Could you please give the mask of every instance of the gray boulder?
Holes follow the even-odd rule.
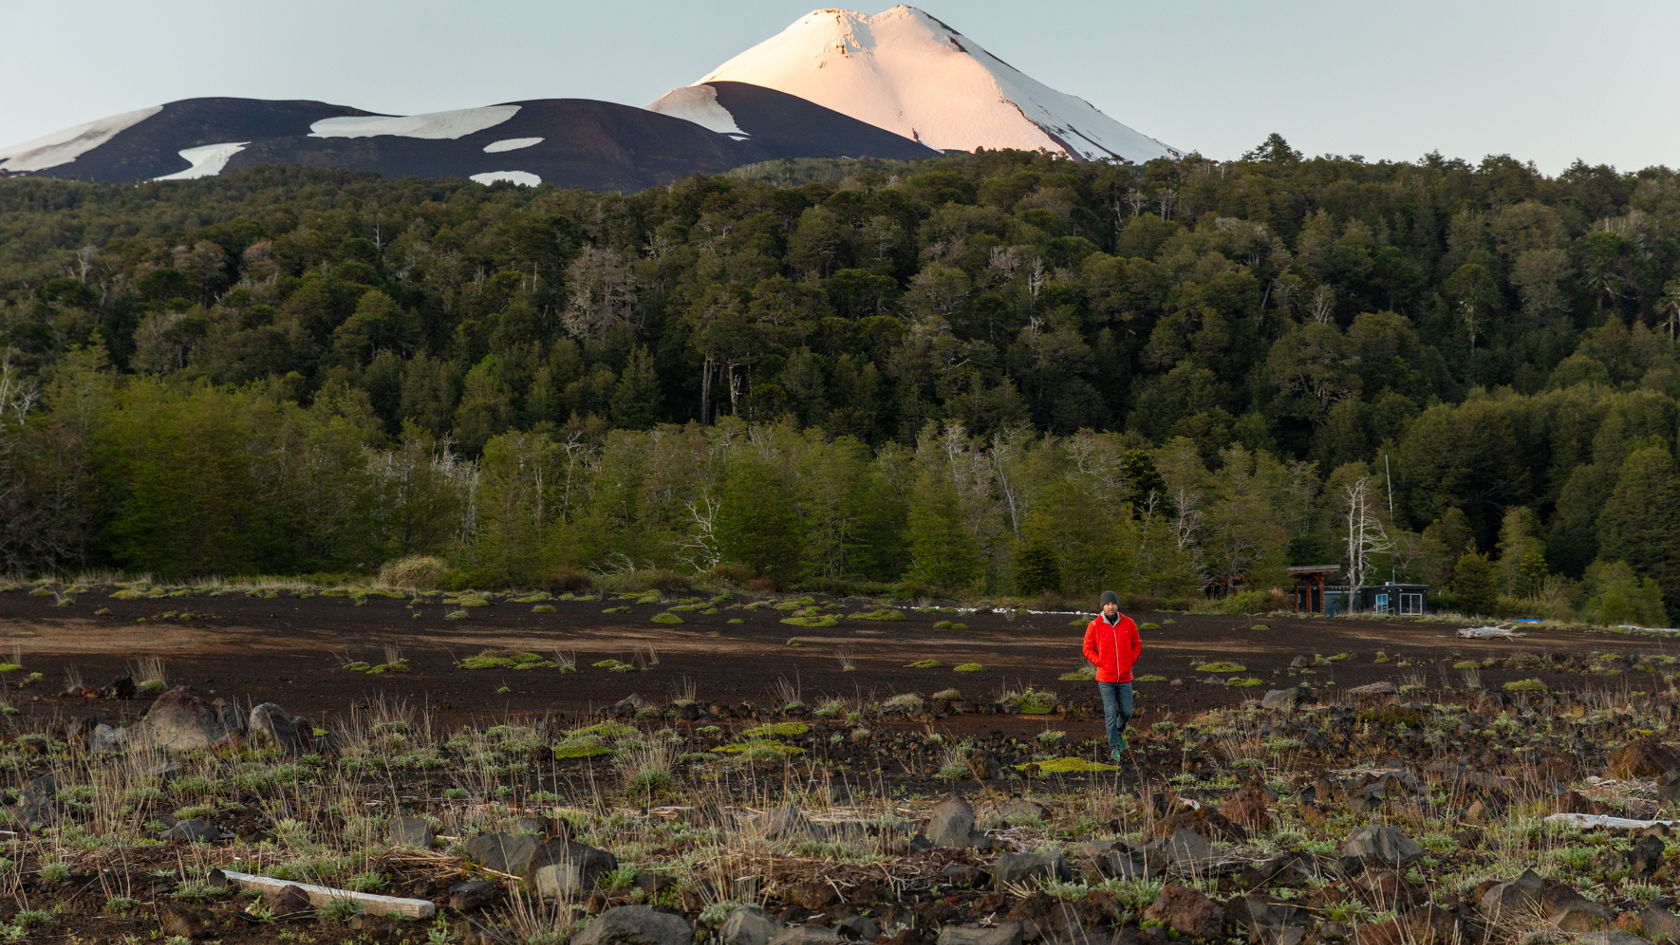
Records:
[[[631,905],[617,907],[606,910],[570,939],[571,945],[691,945],[694,935],[692,926],[681,915],[647,906]]]
[[[210,843],[223,839],[227,834],[204,819],[195,817],[178,822],[169,828],[164,834],[164,839],[194,843]]]
[[[424,849],[429,849],[435,841],[435,835],[429,822],[424,817],[408,816],[392,818],[387,829],[387,840],[394,846]]]
[[[1344,844],[1342,855],[1365,861],[1378,861],[1393,866],[1405,866],[1421,858],[1425,852],[1420,845],[1395,828],[1387,826],[1369,826],[1358,831]]]
[[[718,932],[721,945],[766,945],[782,931],[784,924],[756,906],[744,906],[735,910],[723,924]]]
[[[545,855],[551,857],[550,861],[534,870],[534,882],[539,894],[546,897],[562,897],[591,890],[597,883],[600,877],[617,869],[617,860],[611,853],[579,843],[563,841],[549,841],[544,847]]]
[[[92,752],[97,753],[119,750],[123,747],[126,736],[125,730],[114,727],[104,722],[95,725],[89,740],[89,747]]]
[[[249,736],[256,744],[276,747],[294,757],[303,753],[304,744],[295,719],[281,707],[271,702],[265,702],[252,709],[248,725]]]
[[[999,856],[993,871],[994,887],[1001,890],[1012,884],[1019,883],[1032,878],[1059,879],[1068,875],[1061,853],[1046,854],[1024,853],[1005,853]]]
[[[1146,855],[1163,856],[1172,867],[1182,871],[1192,871],[1205,868],[1215,858],[1215,851],[1210,842],[1196,830],[1186,827],[1180,827],[1169,836],[1151,843],[1145,850]]]
[[[1261,701],[1262,708],[1272,711],[1291,712],[1302,702],[1302,691],[1298,686],[1285,689],[1268,691]]]
[[[946,926],[942,928],[937,940],[937,945],[1022,945],[1024,934],[1022,922],[1015,920],[1005,920],[997,923],[996,927],[972,926]]]
[[[975,814],[968,802],[960,796],[953,794],[935,805],[930,814],[927,835],[936,847],[963,848],[976,846],[979,838],[975,829]]]
[[[178,751],[187,751],[210,748],[226,744],[240,729],[229,723],[243,720],[224,714],[223,708],[181,689],[174,689],[159,695],[144,718],[127,728],[125,740],[130,745]]]
[[[1500,883],[1488,889],[1484,894],[1479,905],[1481,911],[1491,919],[1532,911],[1540,901],[1544,885],[1543,880],[1532,870],[1526,870],[1516,880]]]

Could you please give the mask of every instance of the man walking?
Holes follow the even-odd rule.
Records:
[[[1132,669],[1141,652],[1141,640],[1136,622],[1119,612],[1117,594],[1111,590],[1104,590],[1100,599],[1101,613],[1088,624],[1083,643],[1084,656],[1096,669],[1095,676],[1103,703],[1107,738],[1111,759],[1118,761],[1128,746],[1123,733],[1133,714]]]

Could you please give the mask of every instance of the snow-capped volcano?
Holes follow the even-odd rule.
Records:
[[[1180,155],[1177,150],[1112,119],[1082,99],[1052,89],[1012,67],[934,17],[916,8],[900,5],[874,15],[835,9],[815,10],[775,36],[739,54],[700,79],[694,86],[721,80],[750,84],[785,92],[940,150],[973,150],[977,148],[1043,149],[1086,160],[1117,157],[1137,162]],[[703,100],[683,101],[691,109],[708,105]]]

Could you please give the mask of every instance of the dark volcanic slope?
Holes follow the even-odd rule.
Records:
[[[801,157],[872,157],[886,159],[916,159],[936,156],[939,152],[915,141],[787,93],[741,82],[720,81],[705,83],[716,91],[718,103],[734,117],[739,128],[751,136],[751,143],[772,158]]]
[[[758,159],[756,151],[695,124],[634,107],[592,100],[550,99],[511,103],[521,108],[510,120],[461,138],[436,140],[394,135],[352,138],[314,138],[305,133],[255,142],[228,161],[227,171],[279,162],[372,172],[388,177],[467,177],[483,173],[521,171],[537,175],[545,183],[596,190],[637,190],[697,173],[715,173]],[[522,138],[543,138],[540,143],[515,150],[487,153],[484,148],[494,142]]]
[[[315,137],[310,127],[321,119],[372,114],[361,110],[319,102],[210,98],[176,101],[71,162],[40,171],[39,175],[130,184],[176,173],[190,167],[178,152],[201,145],[250,142],[226,163],[224,171],[281,163],[377,173],[383,177],[469,177],[481,174],[524,172],[548,184],[607,191],[632,191],[671,182],[694,173],[709,174],[760,161],[796,157],[839,157],[922,158],[937,153],[912,141],[785,93],[740,83],[716,82],[718,98],[751,137],[741,141],[694,123],[641,108],[593,100],[547,99],[516,102],[519,112],[503,123],[456,139],[434,139],[392,134],[361,137]],[[542,139],[531,146],[488,152],[486,146],[512,139]]]
[[[118,133],[109,141],[65,164],[43,170],[37,175],[95,181],[129,183],[177,173],[192,166],[177,152],[202,145],[241,141],[256,141],[279,135],[306,134],[312,123],[325,118],[367,115],[363,110],[315,101],[276,101],[238,98],[197,98],[168,103],[160,113]]]

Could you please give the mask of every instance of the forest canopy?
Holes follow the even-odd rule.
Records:
[[[787,586],[1089,596],[1102,586],[1169,601],[1284,587],[1288,564],[1342,564],[1350,581],[1418,580],[1465,607],[1650,622],[1680,598],[1680,371],[1680,179],[1663,167],[1630,174],[1579,164],[1553,178],[1509,157],[1400,163],[1303,157],[1276,136],[1237,162],[1076,163],[1018,151],[959,154],[923,162],[785,162],[624,195],[269,167],[210,180],[113,186],[33,179],[0,179],[0,567],[33,572],[109,566],[167,576],[369,571],[404,555],[440,555],[464,581],[533,585],[612,568],[726,570]]]

